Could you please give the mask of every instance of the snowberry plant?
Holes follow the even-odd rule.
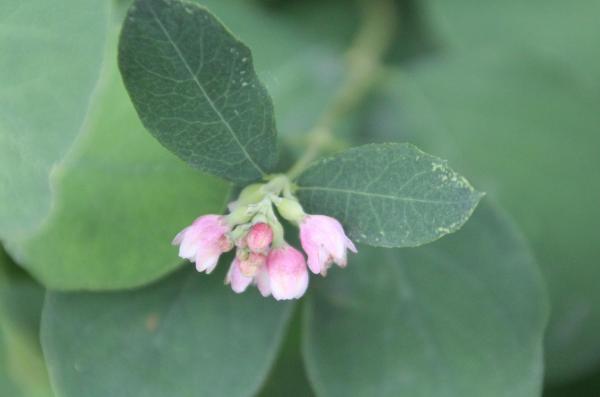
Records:
[[[553,10],[574,8],[555,1],[540,13],[537,0],[524,0],[520,8],[492,0],[473,2],[390,0],[3,0],[0,7],[0,308],[0,396],[22,397],[362,396],[539,397],[543,379],[585,371],[595,352],[594,312],[557,306],[559,314],[547,341],[550,373],[544,374],[542,341],[548,313],[542,280],[524,237],[497,205],[504,205],[530,236],[553,250],[537,252],[540,258],[573,258],[564,246],[587,246],[593,233],[576,233],[578,216],[594,219],[581,205],[557,205],[578,189],[556,189],[557,178],[564,182],[598,156],[569,155],[564,143],[564,126],[583,127],[559,116],[571,108],[582,122],[586,105],[553,68],[531,71],[559,52],[538,51],[530,41],[557,36]],[[565,40],[550,40],[574,55],[581,35],[563,35]],[[560,294],[573,303],[573,281],[560,270]],[[462,175],[491,196],[485,200]],[[587,293],[597,289],[589,276]],[[536,209],[554,202],[542,215]],[[508,42],[525,45],[518,52]],[[584,190],[578,200],[592,200]],[[538,129],[539,139],[527,135]],[[503,36],[496,44],[490,35]]]
[[[386,2],[375,2],[349,56],[349,71],[345,82],[307,137],[308,146],[288,171],[278,166],[278,145],[274,107],[267,91],[255,73],[251,50],[232,35],[216,17],[197,3],[185,0],[138,0],[130,8],[120,36],[119,64],[123,79],[144,126],[167,148],[197,169],[225,179],[240,187],[238,197],[233,198],[225,215],[202,215],[172,240],[179,248],[179,256],[194,263],[199,272],[212,273],[224,252],[236,251],[225,280],[235,292],[243,292],[251,284],[255,284],[263,296],[272,295],[276,300],[302,298],[309,284],[309,272],[324,276],[333,262],[344,268],[348,262],[348,251],[357,252],[355,242],[384,247],[411,247],[433,241],[460,228],[470,216],[482,196],[461,176],[452,171],[443,160],[424,153],[409,144],[372,144],[351,148],[322,159],[318,158],[333,140],[337,120],[353,109],[372,84],[388,40],[380,25],[386,18]],[[287,241],[282,220],[299,229],[301,252]]]

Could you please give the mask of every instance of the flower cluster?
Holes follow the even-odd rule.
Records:
[[[309,285],[309,271],[325,276],[328,269],[334,262],[344,268],[347,263],[347,249],[356,253],[356,248],[336,219],[323,215],[308,215],[292,193],[291,184],[285,176],[276,176],[267,183],[251,185],[242,190],[237,201],[230,203],[228,215],[203,215],[174,237],[173,244],[179,245],[179,256],[194,262],[199,272],[211,273],[217,265],[220,255],[235,248],[237,253],[231,264],[225,280],[237,294],[245,291],[250,284],[256,285],[263,297],[271,295],[278,300],[301,298]],[[308,259],[298,250],[285,241],[283,228],[275,212],[274,207],[280,216],[300,229],[300,241]]]

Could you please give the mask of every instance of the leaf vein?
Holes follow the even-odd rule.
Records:
[[[211,108],[220,119],[239,147],[252,166],[257,169],[262,176],[267,175],[264,171],[251,157],[244,146],[239,139],[237,135],[233,130],[231,126],[220,111],[216,107],[216,106],[192,70],[187,60],[183,55],[177,44],[175,43],[170,34],[150,4],[147,5],[154,19],[182,62],[184,66],[192,78],[198,88],[209,104]]]

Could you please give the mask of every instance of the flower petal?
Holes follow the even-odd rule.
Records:
[[[302,254],[293,247],[286,245],[286,246],[272,250],[267,260],[267,266],[270,282],[271,293],[275,299],[279,300],[296,299],[302,296],[305,292],[308,286],[309,278],[305,260]]]
[[[252,277],[245,276],[241,271],[239,267],[239,261],[235,258],[231,265],[226,278],[226,283],[231,285],[232,290],[237,293],[241,293],[245,291],[252,281]]]
[[[271,293],[270,281],[266,265],[265,267],[264,265],[257,273],[255,277],[255,282],[259,291],[263,297],[268,297]]]

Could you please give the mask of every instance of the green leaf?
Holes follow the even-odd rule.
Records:
[[[0,237],[4,240],[16,240],[36,229],[42,222],[52,204],[52,190],[49,178],[54,168],[63,158],[82,126],[100,71],[108,24],[108,2],[104,0],[66,0],[57,2],[42,0],[3,0],[0,5],[0,46],[2,53],[0,60],[0,170]]]
[[[509,396],[513,397],[540,396],[543,375],[542,339],[548,312],[546,296],[538,269],[530,252],[520,235],[506,219],[488,206],[482,206],[461,231],[426,247],[407,250],[390,250],[359,247],[359,253],[348,267],[316,282],[305,308],[304,354],[310,379],[319,396],[394,396],[429,397],[433,396],[480,397]]]
[[[505,2],[499,3],[493,0],[485,0],[474,3],[468,0],[461,0],[450,2],[442,0],[427,0],[426,5],[427,17],[433,24],[433,28],[443,40],[448,50],[469,52],[483,50],[496,52],[499,48],[503,51],[534,53],[541,57],[547,62],[555,63],[584,79],[591,85],[599,87],[600,54],[595,50],[600,32],[600,26],[597,22],[597,16],[600,12],[600,0],[581,0],[574,9],[570,3],[559,0],[549,0],[545,2],[542,11],[538,0],[523,0],[518,2]]]
[[[474,182],[499,200],[513,215],[531,242],[549,284],[553,310],[546,341],[547,377],[552,382],[567,380],[594,369],[600,360],[600,292],[598,288],[600,248],[597,229],[600,216],[600,179],[596,177],[600,164],[600,135],[596,132],[600,121],[598,109],[600,95],[580,80],[581,76],[572,73],[540,54],[523,57],[509,51],[496,51],[491,54],[487,52],[448,56],[422,69],[392,74],[382,88],[387,106],[379,102],[366,129],[370,131],[368,140],[374,139],[372,131],[382,132],[386,125],[393,127],[383,140],[388,142],[393,134],[398,141],[410,140],[427,150],[445,156],[461,172],[472,176]],[[411,131],[411,136],[403,134],[398,131]]]
[[[14,264],[0,248],[0,395],[14,397],[49,397],[53,395],[50,389],[47,372],[42,355],[38,333],[44,290]]]
[[[467,181],[448,167],[445,161],[427,154],[408,144],[379,144],[360,146],[316,163],[301,175],[298,181],[298,196],[309,213],[321,213],[335,217],[342,222],[351,239],[376,246],[391,247],[417,246],[430,242],[459,229],[470,216],[483,194],[475,191]]]
[[[148,397],[183,396],[250,396],[258,390],[274,360],[293,306],[262,298],[255,290],[239,296],[223,285],[221,277],[199,275],[189,267],[160,282],[142,289],[127,292],[101,293],[48,293],[42,321],[42,342],[54,387],[58,397],[114,397],[138,395]]]
[[[600,362],[600,291],[596,280],[600,279],[598,232],[600,192],[600,136],[597,129],[600,124],[600,53],[598,49],[600,0],[584,0],[574,5],[560,0],[548,0],[542,5],[536,0],[525,0],[517,2],[428,0],[430,19],[448,47],[442,57],[425,68],[404,75],[405,79],[394,78],[398,94],[404,94],[405,115],[396,122],[407,122],[428,145],[423,147],[445,146],[438,153],[448,157],[460,170],[471,170],[474,179],[497,197],[513,214],[531,241],[549,284],[553,310],[546,341],[547,378],[552,383],[567,381],[597,369]],[[397,116],[397,102],[393,107]]]
[[[274,165],[277,157],[275,121],[271,99],[254,71],[250,50],[233,36],[222,24],[205,9],[192,2],[175,0],[137,0],[131,7],[122,30],[119,53],[119,64],[124,81],[143,124],[162,144],[194,167],[237,182],[245,182],[263,177]]]
[[[18,245],[11,247],[21,263],[47,286],[56,289],[116,289],[142,285],[158,278],[181,264],[177,251],[170,243],[175,234],[202,214],[219,212],[223,209],[229,188],[226,183],[216,178],[196,172],[160,146],[144,129],[135,113],[120,78],[116,63],[108,63],[103,73],[101,86],[85,129],[66,160],[54,172],[55,204],[43,227]],[[108,60],[116,57],[117,29],[112,36],[112,50],[107,53]]]

